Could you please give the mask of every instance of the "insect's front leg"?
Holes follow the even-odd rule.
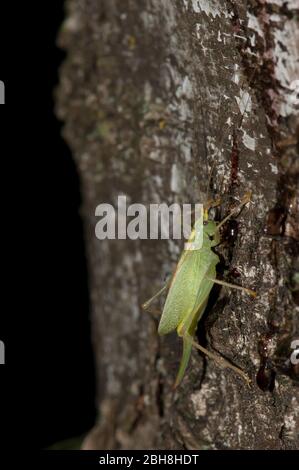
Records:
[[[155,294],[152,297],[142,304],[142,308],[145,310],[149,310],[148,309],[154,300],[159,297],[159,296],[163,294],[163,293],[169,286],[171,279],[169,279],[163,287]]]
[[[234,215],[245,205],[249,202],[251,201],[251,192],[247,192],[243,197],[240,203],[230,211],[230,213],[217,225],[216,230],[218,233],[221,226]]]
[[[219,206],[221,203],[221,199],[219,198],[215,199],[211,199],[207,201],[204,205],[204,207],[205,211],[209,211],[211,208]]]
[[[169,287],[171,281],[171,277],[162,288],[153,296],[141,305],[142,309],[143,309],[155,317],[157,317],[161,316],[161,311],[158,309],[156,309],[150,308],[153,301],[156,299],[166,291]]]
[[[221,239],[219,230],[216,230],[213,236],[213,239],[212,246],[216,246],[220,244],[221,243]]]

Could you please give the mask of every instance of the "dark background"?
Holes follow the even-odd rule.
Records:
[[[11,243],[12,250],[2,243],[2,254],[7,260],[2,266],[9,289],[3,288],[3,304],[0,322],[0,339],[6,343],[6,366],[0,366],[0,413],[1,429],[7,442],[19,446],[26,442],[32,448],[43,448],[62,440],[82,435],[91,428],[95,420],[94,368],[90,335],[88,285],[82,223],[79,216],[80,196],[78,176],[69,150],[61,135],[62,124],[55,118],[53,91],[58,82],[58,69],[66,54],[56,47],[57,34],[64,17],[63,1],[33,2],[22,11],[19,5],[1,10],[0,26],[1,34],[0,80],[5,82],[6,104],[0,108],[2,152],[2,236]],[[17,223],[17,228],[12,229],[11,220]],[[24,253],[25,261],[20,258]]]

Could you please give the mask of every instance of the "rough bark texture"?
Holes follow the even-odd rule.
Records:
[[[82,213],[85,223],[89,265],[93,338],[97,367],[99,419],[85,442],[85,448],[112,449],[160,448],[165,449],[274,449],[299,448],[299,406],[298,367],[290,363],[291,341],[299,337],[298,302],[298,196],[298,108],[299,34],[297,1],[234,0],[68,0],[66,20],[60,34],[60,45],[67,50],[57,97],[57,114],[65,122],[64,135],[72,150],[81,176],[83,199]],[[95,206],[104,202],[116,205],[118,194],[126,194],[129,203],[200,202],[204,200],[208,176],[215,161],[212,183],[213,196],[222,195],[224,203],[218,216],[225,215],[233,201],[251,189],[254,201],[230,227],[225,243],[219,249],[230,269],[226,279],[257,289],[258,296],[255,301],[236,291],[214,290],[211,296],[212,302],[198,329],[201,341],[247,371],[253,380],[251,389],[230,370],[224,370],[194,351],[183,383],[175,392],[172,388],[181,353],[181,343],[175,334],[158,338],[156,317],[142,311],[140,305],[158,289],[175,266],[182,245],[176,241],[156,240],[97,240],[95,236]],[[241,276],[234,280],[236,270]]]

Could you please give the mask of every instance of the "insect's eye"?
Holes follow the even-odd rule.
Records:
[[[207,225],[208,223],[208,221],[203,221],[203,225]]]

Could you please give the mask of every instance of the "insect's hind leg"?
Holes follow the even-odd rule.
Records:
[[[204,353],[206,356],[214,360],[220,367],[225,368],[229,368],[243,378],[248,385],[252,382],[251,381],[247,374],[241,369],[231,363],[218,354],[214,353],[213,353],[202,346],[191,338],[192,346]]]
[[[194,347],[199,350],[203,353],[208,357],[216,362],[220,367],[225,368],[229,368],[239,375],[250,386],[251,381],[247,374],[241,369],[236,366],[218,354],[210,351],[205,348],[196,341],[194,339],[192,335],[185,328],[183,323],[177,329],[178,334],[182,337],[183,341],[183,354],[174,387],[177,387],[181,381],[183,377],[190,358],[192,347]]]
[[[179,368],[174,385],[174,389],[175,388],[179,385],[182,380],[186,370],[190,357],[192,349],[192,338],[190,335],[186,334],[182,336],[183,342],[183,352]]]

